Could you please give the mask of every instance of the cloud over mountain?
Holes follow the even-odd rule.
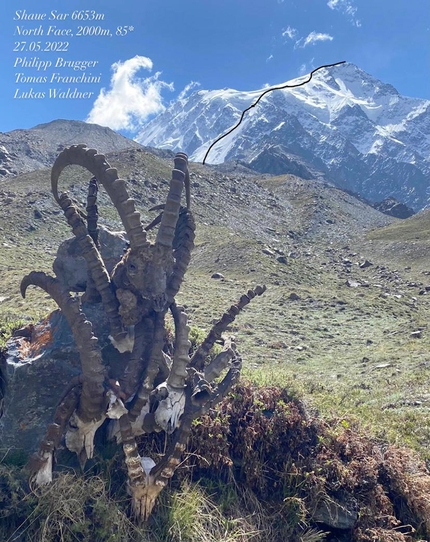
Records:
[[[109,90],[102,88],[88,116],[86,121],[109,127],[116,130],[137,130],[142,123],[146,121],[149,116],[159,113],[165,109],[162,102],[161,91],[165,89],[173,90],[173,84],[159,80],[161,72],[157,72],[155,75],[142,79],[137,76],[138,72],[142,69],[151,71],[153,66],[151,59],[138,55],[123,62],[119,61],[112,65],[112,75]]]

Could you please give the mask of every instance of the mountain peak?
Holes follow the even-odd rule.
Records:
[[[264,163],[269,167],[270,161],[267,155],[275,147],[284,149],[271,158],[273,163],[279,156],[296,156],[306,161],[309,167],[319,170],[322,178],[358,193],[370,200],[379,201],[390,194],[416,208],[427,206],[430,193],[427,177],[430,171],[430,134],[430,114],[429,101],[401,96],[393,86],[380,81],[351,62],[317,71],[310,82],[300,87],[283,89],[267,93],[257,106],[246,113],[239,127],[214,145],[207,159],[208,163],[219,163],[233,159],[256,163],[259,153],[266,151]],[[199,90],[175,102],[158,117],[149,122],[137,139],[143,145],[187,152],[193,161],[202,161],[211,144],[237,124],[243,111],[255,103],[265,89],[242,91],[232,89],[212,90]],[[286,83],[302,82],[303,77]]]

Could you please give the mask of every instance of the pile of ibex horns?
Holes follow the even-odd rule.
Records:
[[[64,433],[67,448],[77,453],[82,466],[94,453],[94,436],[98,428],[109,418],[109,433],[122,443],[132,498],[132,510],[138,520],[147,520],[158,495],[174,472],[185,449],[193,420],[215,406],[227,393],[240,375],[241,359],[231,339],[222,339],[222,335],[244,306],[265,290],[264,285],[251,289],[229,308],[212,328],[205,339],[191,355],[187,317],[182,307],[176,305],[175,300],[191,258],[195,233],[195,224],[190,208],[190,188],[187,156],[179,152],[175,157],[169,191],[165,205],[156,207],[163,212],[148,226],[144,228],[134,201],[129,197],[124,180],[118,178],[117,170],[110,166],[103,155],[83,145],[77,145],[63,150],[55,162],[51,174],[52,190],[72,229],[87,265],[88,277],[85,293],[81,296],[71,295],[60,280],[40,272],[32,272],[22,280],[21,291],[24,297],[29,285],[33,284],[45,290],[57,303],[70,326],[81,361],[81,373],[65,392],[37,452],[30,462],[34,483],[43,484],[51,481],[54,453]],[[129,240],[129,247],[109,276],[101,254],[98,237],[97,185],[102,185],[110,197],[119,214]],[[97,303],[105,313],[110,327],[110,338],[120,358],[129,352],[121,377],[113,383],[91,324],[84,312],[86,303]],[[81,165],[93,174],[89,187],[87,213],[81,212],[66,193],[58,194],[58,181],[61,173],[67,165]],[[140,457],[135,437],[141,434],[162,431],[171,435],[167,451],[157,463],[151,458]],[[170,356],[165,350],[165,320],[169,310],[174,321],[174,347]],[[148,242],[146,231],[159,223],[155,243]],[[215,342],[222,340],[223,346],[218,354],[209,356]],[[184,185],[186,193],[186,207],[181,207],[181,196]]]

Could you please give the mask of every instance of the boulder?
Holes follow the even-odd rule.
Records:
[[[87,267],[85,259],[80,255],[81,251],[75,237],[63,242],[58,249],[56,257],[53,264],[53,270],[57,277],[68,291],[79,292],[85,291],[87,279]],[[105,228],[99,227],[99,235],[100,251],[108,272],[111,272],[122,256],[127,246],[127,241],[124,232],[110,232]]]
[[[30,454],[36,450],[45,433],[47,426],[52,420],[56,408],[71,380],[81,373],[80,359],[71,330],[61,311],[56,309],[40,322],[17,331],[6,345],[6,352],[0,360],[0,398],[3,394],[3,415],[0,419],[0,448],[15,453]],[[68,291],[80,292],[85,290],[87,278],[87,268],[85,260],[81,256],[75,238],[64,241],[59,248],[53,267],[56,274]],[[109,341],[109,328],[105,313],[100,303],[82,305],[87,319],[93,323],[93,331],[102,350],[103,358],[112,368],[110,376],[116,380],[121,371],[119,364],[125,363],[129,354],[119,355]],[[101,251],[109,273],[122,256],[127,243],[123,233],[112,233],[100,227],[100,238]]]
[[[0,448],[9,452],[29,455],[36,450],[45,433],[48,424],[52,422],[55,410],[71,380],[81,373],[80,359],[71,330],[60,310],[55,310],[43,320],[34,325],[30,325],[16,332],[6,345],[6,352],[0,367],[0,374],[5,385],[3,404],[3,415],[0,419]],[[120,364],[126,362],[128,354],[119,355],[110,342],[108,325],[105,314],[100,304],[84,305],[83,309],[87,317],[93,324],[93,329],[103,353],[103,359],[112,365],[112,360],[117,359],[117,366],[111,376],[116,379],[120,373]]]
[[[332,528],[343,530],[352,530],[358,519],[358,504],[354,497],[346,492],[339,492],[339,495],[335,498],[327,495],[325,499],[320,501],[313,515],[312,520],[318,523],[322,523]]]

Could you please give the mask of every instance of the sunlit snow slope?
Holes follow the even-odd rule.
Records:
[[[310,82],[301,87],[274,91],[267,94],[256,107],[247,112],[243,121],[237,129],[214,146],[207,158],[207,163],[219,163],[229,160],[242,160],[258,171],[278,174],[291,172],[306,177],[318,177],[354,191],[375,202],[391,195],[418,209],[429,205],[430,141],[430,101],[401,96],[394,87],[377,80],[352,63],[317,71]],[[211,143],[237,123],[244,109],[252,105],[266,89],[246,92],[228,89],[214,91],[200,90],[178,100],[145,127],[136,140],[144,145],[186,151],[194,161],[202,161]],[[304,77],[287,83],[302,82]]]

